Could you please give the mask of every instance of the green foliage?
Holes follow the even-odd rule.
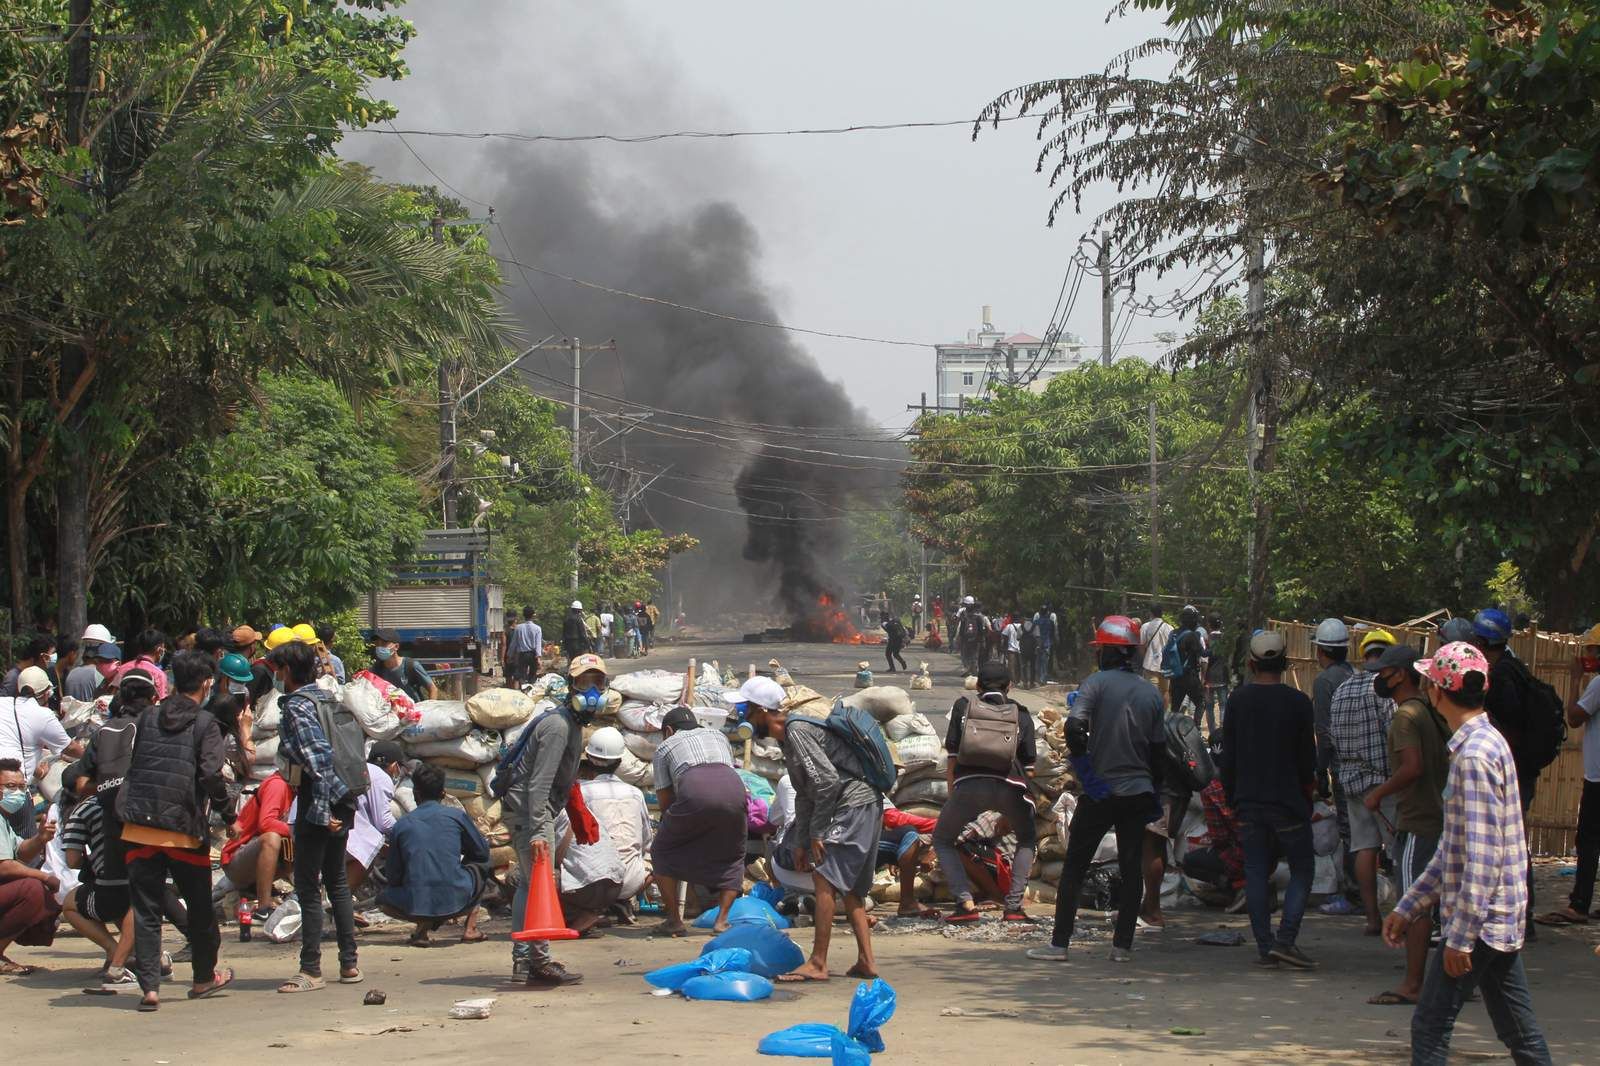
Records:
[[[1526,591],[1521,573],[1516,564],[1508,560],[1503,560],[1496,567],[1493,575],[1485,584],[1484,589],[1491,603],[1499,605],[1514,618],[1523,614],[1536,618],[1539,614],[1537,605]]]

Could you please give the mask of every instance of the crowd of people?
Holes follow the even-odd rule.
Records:
[[[1290,658],[1281,632],[1251,634],[1241,677],[1224,666],[1219,627],[1185,606],[1176,623],[1107,616],[1095,630],[1096,669],[1073,692],[1063,731],[1076,781],[1050,942],[1026,951],[1037,962],[1066,962],[1095,856],[1108,832],[1116,835],[1112,961],[1129,961],[1140,929],[1161,929],[1160,890],[1186,811],[1199,804],[1208,842],[1181,855],[1185,874],[1223,890],[1230,910],[1247,913],[1259,965],[1316,969],[1297,941],[1312,890],[1319,805],[1336,823],[1353,887],[1321,907],[1328,914],[1361,913],[1368,933],[1405,954],[1405,976],[1368,1002],[1412,1006],[1413,1061],[1444,1062],[1455,1017],[1474,988],[1517,1062],[1549,1062],[1519,954],[1535,926],[1587,923],[1600,853],[1600,732],[1586,731],[1576,879],[1567,905],[1536,917],[1524,818],[1538,778],[1566,735],[1600,709],[1600,677],[1563,708],[1510,650],[1511,620],[1494,608],[1444,625],[1430,656],[1383,630],[1326,619],[1313,634],[1318,671],[1309,696],[1283,682]],[[105,953],[98,992],[138,991],[140,1010],[159,1010],[162,980],[178,959],[163,949],[163,927],[179,930],[192,972],[187,996],[206,999],[234,980],[221,962],[213,877],[221,873],[253,923],[277,912],[276,882],[291,881],[301,916],[299,967],[277,989],[287,995],[324,989],[322,927],[332,920],[339,983],[362,982],[352,890],[381,869],[375,906],[413,928],[413,946],[459,919],[464,942],[485,939],[477,921],[497,882],[484,833],[446,794],[444,774],[391,742],[371,742],[320,678],[345,675],[325,627],[200,629],[172,644],[152,629],[122,645],[101,625],[77,639],[31,638],[0,686],[0,967],[26,975],[11,947],[49,945],[62,919]],[[570,656],[556,707],[534,719],[502,756],[490,790],[503,806],[515,866],[512,927],[520,932],[534,870],[552,865],[566,923],[583,936],[634,918],[647,888],[658,894],[663,935],[684,936],[688,885],[720,932],[757,853],[772,884],[804,899],[816,919],[811,956],[785,980],[827,980],[834,916],[844,917],[857,946],[851,976],[877,975],[867,897],[881,868],[900,879],[899,916],[963,925],[982,920],[986,898],[1004,923],[1033,924],[1024,897],[1035,858],[1036,720],[1012,698],[1012,684],[1039,684],[1057,626],[1049,606],[1000,628],[1002,657],[985,651],[990,622],[970,597],[950,624],[976,689],[953,706],[944,743],[948,797],[936,819],[900,811],[887,801],[896,773],[874,719],[844,707],[825,719],[788,714],[785,687],[759,675],[740,686],[729,722],[780,745],[787,770],[756,834],[730,738],[682,705],[665,713],[649,776],[655,802],[616,774],[628,751],[616,728],[590,728],[604,705],[609,669],[595,647],[646,648],[651,617],[640,603],[622,623],[602,609],[594,638],[576,602],[562,631]],[[419,700],[437,694],[429,674],[383,630],[371,634],[369,671]],[[243,793],[253,709],[274,690],[281,719],[278,769]],[[581,981],[540,941],[512,939],[512,978],[551,989]],[[511,680],[535,670],[545,644],[531,608],[511,633]],[[952,902],[943,915],[917,902],[917,877],[938,865]],[[1574,685],[1600,665],[1600,625],[1572,666]],[[416,806],[396,819],[390,799],[403,779]],[[1379,907],[1381,876],[1391,877],[1398,902],[1386,916]],[[53,801],[40,804],[48,764],[60,773]],[[1275,925],[1272,879],[1287,866]]]
[[[562,659],[568,661],[581,654],[594,654],[610,659],[624,659],[647,655],[654,646],[661,613],[652,600],[638,600],[617,605],[609,602],[600,603],[597,610],[586,610],[582,600],[573,600],[561,620],[559,646]],[[509,684],[530,681],[538,675],[541,661],[546,657],[546,644],[543,626],[537,620],[537,611],[532,605],[522,608],[520,620],[508,610],[503,645],[505,670]]]

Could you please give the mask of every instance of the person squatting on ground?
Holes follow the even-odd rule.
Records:
[[[1003,921],[1032,922],[1023,909],[1023,898],[1037,845],[1034,812],[1026,779],[1037,757],[1033,717],[1009,698],[1011,676],[1005,665],[990,662],[979,669],[977,698],[961,697],[952,709],[946,740],[949,797],[940,813],[933,835],[934,850],[946,875],[955,907],[947,920],[954,923],[973,923],[980,918],[957,846],[957,836],[981,813],[993,811],[1004,817],[1018,836],[1010,886],[1004,902]]]
[[[481,942],[487,938],[477,929],[478,905],[493,875],[487,842],[463,809],[444,806],[445,776],[439,768],[422,763],[410,774],[417,806],[396,822],[385,866],[386,885],[378,894],[378,906],[386,915],[416,926],[407,943],[416,948],[431,945],[430,934],[452,918],[466,916],[461,943]]]
[[[1067,743],[1085,784],[1072,819],[1050,946],[1028,949],[1027,958],[1059,962],[1067,961],[1082,886],[1094,855],[1107,830],[1115,830],[1121,882],[1111,959],[1122,962],[1131,961],[1136,922],[1143,895],[1141,868],[1146,823],[1161,816],[1160,794],[1166,758],[1163,701],[1157,687],[1140,676],[1140,635],[1131,618],[1111,615],[1101,622],[1092,645],[1097,649],[1099,669],[1083,682],[1067,723]]]
[[[1528,858],[1517,769],[1510,746],[1484,713],[1485,692],[1492,687],[1490,664],[1478,648],[1455,642],[1413,665],[1425,691],[1452,731],[1441,841],[1425,869],[1384,922],[1383,937],[1392,948],[1405,944],[1408,927],[1437,903],[1441,924],[1441,945],[1429,963],[1411,1028],[1413,1066],[1446,1066],[1453,1026],[1470,989],[1477,986],[1497,1034],[1519,1066],[1541,1066],[1553,1061],[1534,1011],[1521,956],[1528,903],[1526,877]]]
[[[1286,642],[1281,633],[1262,631],[1252,637],[1249,646],[1250,681],[1231,695],[1224,721],[1220,771],[1227,797],[1239,817],[1246,862],[1246,899],[1261,965],[1274,966],[1281,963],[1305,970],[1317,964],[1296,946],[1315,870],[1311,826],[1311,799],[1315,785],[1316,757],[1312,700],[1281,681],[1287,666]],[[1276,935],[1271,930],[1268,880],[1280,853],[1287,857],[1291,874]]]

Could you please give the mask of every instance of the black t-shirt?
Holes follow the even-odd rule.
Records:
[[[1017,704],[1019,723],[1017,753],[1017,762],[1021,768],[1032,767],[1037,759],[1035,731],[1032,716],[1026,709]],[[946,751],[953,755],[959,752],[969,697],[962,697],[955,702],[951,713],[945,744]],[[997,777],[993,770],[981,767],[963,767],[958,761],[953,776],[957,780],[970,775]]]
[[[1186,630],[1179,633],[1177,646],[1179,661],[1182,667],[1181,679],[1186,683],[1199,684],[1201,665],[1205,652],[1205,646],[1198,630]]]
[[[1316,770],[1316,755],[1313,708],[1310,697],[1286,685],[1249,683],[1235,689],[1229,698],[1224,719],[1220,775],[1230,802],[1241,814],[1251,811],[1271,811],[1303,820],[1311,816],[1310,796]]]

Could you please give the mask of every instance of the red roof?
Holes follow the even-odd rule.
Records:
[[[1018,333],[1006,338],[1003,343],[1014,346],[1019,345],[1036,344],[1041,343],[1041,339],[1026,333]]]

